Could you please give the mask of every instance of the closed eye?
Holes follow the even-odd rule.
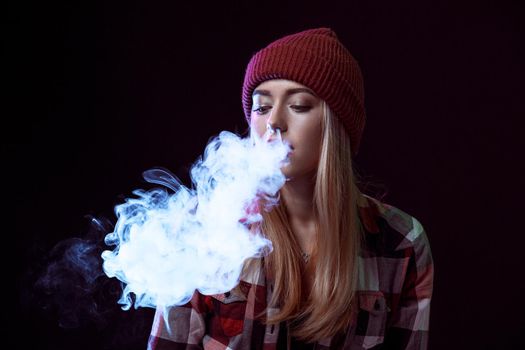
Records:
[[[311,108],[310,106],[298,105],[292,105],[291,108],[297,112],[301,113],[302,112],[306,112],[310,110]]]
[[[252,112],[256,112],[255,113],[260,115],[265,114],[270,108],[271,110],[271,106],[260,106],[252,109]]]
[[[303,113],[308,112],[312,108],[311,106],[299,105],[291,105],[290,108],[296,112],[299,113]],[[272,107],[272,106],[257,106],[252,109],[252,112],[254,112],[259,115],[262,115],[267,113]]]

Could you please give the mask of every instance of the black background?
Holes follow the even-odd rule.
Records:
[[[312,27],[331,27],[359,62],[364,75],[367,122],[355,166],[369,182],[389,191],[384,200],[418,218],[428,233],[435,262],[435,285],[430,324],[430,349],[525,349],[523,198],[524,137],[524,17],[518,1],[400,1],[282,2],[241,0],[201,3],[120,1],[12,2],[7,6],[4,35],[4,106],[2,136],[5,222],[4,267],[7,286],[14,285],[2,317],[12,335],[5,333],[12,349],[144,349],[153,313],[150,309],[121,311],[111,293],[101,295],[103,315],[95,319],[87,317],[76,329],[60,328],[56,310],[44,308],[46,302],[34,287],[34,281],[47,262],[47,254],[58,242],[85,234],[87,214],[113,219],[113,207],[137,188],[145,187],[141,172],[155,166],[166,167],[187,182],[187,171],[211,138],[223,130],[246,132],[240,97],[244,69],[253,53],[278,37]],[[21,331],[22,337],[14,337],[14,329]]]

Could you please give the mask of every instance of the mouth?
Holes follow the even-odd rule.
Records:
[[[287,159],[289,160],[292,155],[294,154],[294,150],[292,146],[291,148],[288,152],[286,156]]]

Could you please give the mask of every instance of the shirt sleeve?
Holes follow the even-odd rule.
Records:
[[[409,248],[405,249],[408,258],[406,272],[397,307],[393,308],[390,323],[385,336],[385,348],[390,349],[419,350],[427,349],[428,345],[430,310],[430,305],[433,289],[433,261],[428,238],[425,231],[419,222],[413,218],[413,228],[410,232],[407,237],[412,243]]]
[[[163,307],[157,307],[154,318],[152,328],[147,347],[148,350],[192,350],[203,349],[202,343],[205,332],[205,323],[204,316],[209,307],[208,302],[204,296],[196,290],[189,303],[181,306]]]

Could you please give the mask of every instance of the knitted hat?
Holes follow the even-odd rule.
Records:
[[[242,97],[243,108],[247,120],[250,120],[253,90],[264,81],[272,79],[287,79],[297,82],[310,88],[322,99],[326,101],[331,110],[339,117],[350,137],[351,141],[352,155],[357,155],[366,117],[364,103],[364,86],[361,70],[356,60],[338,39],[335,33],[329,28],[316,28],[285,36],[273,42],[253,55],[246,69],[243,86]]]

